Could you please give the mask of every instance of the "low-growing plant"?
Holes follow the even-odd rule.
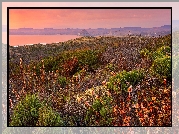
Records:
[[[99,98],[94,101],[92,105],[87,111],[85,119],[87,125],[88,124],[90,126],[96,125],[96,126],[100,125],[101,126],[110,126],[112,122],[112,98],[110,97],[104,96],[99,99]]]
[[[140,53],[142,57],[146,57],[149,56],[150,52],[148,49],[145,48],[141,50]]]
[[[164,46],[160,47],[157,51],[162,53],[162,54],[166,56],[167,55],[171,55],[171,47],[167,46]]]
[[[171,54],[171,48],[168,46],[164,46],[160,47],[159,49],[156,49],[158,50],[150,54],[152,59],[152,60],[156,60],[155,59],[164,57],[168,55],[169,57]]]
[[[9,71],[10,75],[13,75],[11,74],[16,75],[20,73],[20,66],[18,64],[11,62],[9,62]]]
[[[14,112],[11,118],[12,120],[10,124],[10,126],[35,126],[37,122],[39,114],[39,109],[41,106],[42,105],[37,96],[38,95],[29,95],[31,94],[28,95],[21,101],[15,106]]]
[[[171,70],[172,72],[171,67],[171,58],[170,56],[166,56],[164,57],[155,59],[151,68],[152,68],[152,70],[153,74],[160,78],[165,78],[170,79],[171,77],[171,72],[172,74]]]
[[[62,126],[63,124],[63,122],[60,116],[57,112],[53,111],[54,110],[50,107],[48,106],[44,106],[40,108],[39,109],[39,116],[38,121],[36,125],[37,126]]]
[[[115,71],[117,68],[118,67],[114,64],[110,63],[106,66],[106,70],[107,69],[111,71]]]
[[[127,88],[131,85],[133,85],[134,86],[144,78],[144,74],[143,71],[139,70],[134,70],[127,72],[125,70],[121,72],[115,76],[112,77],[111,76],[110,81],[107,86],[108,86],[108,88],[113,90],[118,93],[122,91],[127,91]]]
[[[79,53],[78,54],[79,66],[83,66],[87,65],[92,68],[93,66],[94,65],[98,63],[98,52],[96,51],[90,50],[86,50],[88,51],[83,51]]]
[[[58,79],[58,81],[61,87],[65,87],[66,83],[67,85],[67,81],[66,77],[62,76],[59,76]]]
[[[78,60],[75,56],[74,58],[72,58],[68,60],[63,64],[63,68],[62,72],[64,76],[71,76],[77,72],[78,66]]]
[[[14,112],[11,118],[10,126],[61,126],[63,122],[58,114],[54,111],[53,111],[51,107],[47,106],[45,106],[45,104],[39,100],[38,95],[36,94],[30,95],[32,94],[29,94],[17,104],[14,110]]]

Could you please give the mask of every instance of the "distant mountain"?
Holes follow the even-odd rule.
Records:
[[[170,29],[171,29],[171,25],[163,25],[165,26],[161,26],[161,28]]]
[[[14,29],[10,29],[9,34],[12,35],[70,35],[87,36],[125,36],[130,34],[131,35],[138,35],[140,34],[144,36],[151,36],[166,35],[171,33],[171,25],[164,25],[160,27],[147,28],[135,27],[126,27],[120,28],[122,27],[116,28],[105,28],[87,29],[89,30],[81,29],[76,29],[70,28],[64,29],[60,29],[46,28],[42,29],[24,28]]]
[[[84,29],[77,35],[82,36],[87,36],[85,37],[90,36],[92,36]]]

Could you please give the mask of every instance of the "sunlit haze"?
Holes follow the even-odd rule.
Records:
[[[9,23],[10,29],[25,28],[34,28],[38,29],[47,28],[109,28],[130,27],[143,27],[147,28],[154,27],[159,27],[165,25],[171,25],[171,10],[169,9],[10,9],[9,14]]]

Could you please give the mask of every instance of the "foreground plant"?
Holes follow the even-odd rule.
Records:
[[[37,94],[32,94],[34,95],[28,94],[26,97],[17,104],[14,110],[14,112],[11,118],[11,121],[10,126],[60,126],[62,125],[62,121],[59,114],[53,111],[51,107],[47,106],[41,102],[40,101]]]
[[[27,96],[15,106],[14,112],[11,118],[12,120],[10,124],[10,126],[35,126],[37,122],[39,114],[39,109],[42,105],[39,100],[37,96],[38,95],[33,95],[27,94],[29,95],[25,95]]]

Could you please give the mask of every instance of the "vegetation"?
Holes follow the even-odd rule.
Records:
[[[11,123],[10,125],[13,126],[35,126],[37,122],[39,113],[39,109],[41,106],[41,104],[39,100],[36,95],[28,95],[23,99],[25,100],[20,101],[16,106],[14,110],[14,111]]]
[[[41,107],[39,110],[39,117],[36,125],[39,126],[63,126],[63,121],[61,119],[60,115],[52,110],[52,108],[47,106],[43,106],[45,107]]]
[[[171,75],[171,35],[167,35],[162,37],[112,37],[83,37],[68,41],[63,43],[51,44],[45,46],[38,44],[31,46],[22,46],[18,48],[10,47],[9,76],[9,87],[10,125],[13,126],[171,126],[171,96],[170,98],[172,84]],[[179,65],[173,62],[174,69]],[[176,56],[174,60],[178,60]]]
[[[166,79],[171,80],[171,71],[172,73],[171,66],[171,58],[170,56],[166,56],[162,58],[159,58],[155,59],[153,65],[152,64],[152,69],[157,76],[158,74],[158,77],[160,77],[164,79],[164,78],[168,78]]]
[[[33,95],[28,94],[25,98],[18,103],[15,108],[14,111],[11,123],[10,122],[10,126],[57,126],[62,125],[62,122],[59,115],[55,112],[53,111],[51,107],[47,106],[44,105],[46,104],[41,103],[37,95]]]
[[[128,72],[124,71],[123,71],[118,74],[110,79],[110,81],[108,85],[108,88],[113,90],[118,91],[118,90],[120,91],[122,90],[126,92],[130,85],[134,86],[144,78],[143,73],[141,71],[133,70]]]

